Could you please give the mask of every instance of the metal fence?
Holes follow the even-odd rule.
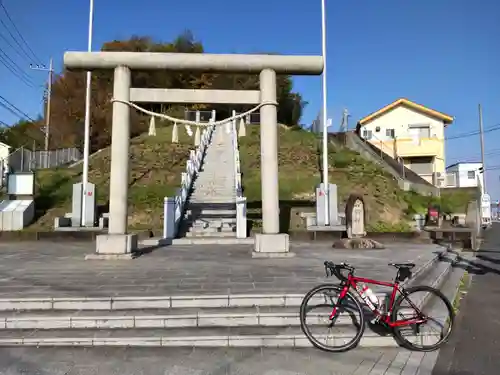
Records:
[[[38,169],[52,168],[60,166],[80,160],[82,156],[80,152],[77,148],[68,148],[45,151],[33,151],[22,147],[9,154],[7,163],[10,171],[26,171]]]
[[[245,123],[248,124],[260,124],[260,112],[253,112],[245,117]]]
[[[212,112],[211,110],[209,111],[198,111],[200,115],[200,122],[208,123],[212,116]],[[187,110],[185,110],[184,119],[190,121],[196,121],[196,115],[197,111]]]

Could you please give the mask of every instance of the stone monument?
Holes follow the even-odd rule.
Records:
[[[346,203],[345,213],[346,217],[346,221],[347,235],[349,239],[356,238],[366,237],[365,222],[366,224],[365,217],[366,213],[364,201],[361,195],[351,194]]]

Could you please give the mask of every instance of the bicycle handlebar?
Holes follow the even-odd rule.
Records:
[[[355,268],[345,263],[336,264],[330,261],[325,261],[324,263],[326,275],[327,277],[335,275],[339,280],[343,281],[347,280],[347,277],[343,275],[341,271],[343,270],[347,270],[348,272],[352,274],[354,272]]]

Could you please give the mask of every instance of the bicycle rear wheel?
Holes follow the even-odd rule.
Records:
[[[330,352],[339,352],[346,351],[356,346],[359,342],[364,332],[365,326],[363,311],[357,299],[349,292],[340,300],[338,299],[343,288],[337,285],[331,284],[323,284],[314,288],[305,295],[300,308],[300,321],[302,330],[311,343],[317,348]],[[333,319],[329,319],[335,306],[337,311]],[[318,309],[317,312],[311,313],[312,309]]]
[[[406,290],[395,302],[391,317],[392,322],[425,318],[424,322],[416,324],[397,326],[393,328],[393,333],[394,337],[401,345],[410,350],[426,352],[439,349],[443,344],[447,342],[451,334],[453,327],[455,315],[450,301],[438,290],[429,286],[415,286]],[[431,332],[422,332],[423,327],[428,327]],[[412,305],[417,305],[419,311],[415,310]],[[437,325],[436,329],[432,329],[432,325]]]

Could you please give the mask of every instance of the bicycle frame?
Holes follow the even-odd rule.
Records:
[[[398,291],[405,298],[420,317],[422,314],[419,308],[410,300],[405,296],[404,289],[400,288],[400,283],[396,281],[392,282],[381,281],[360,277],[356,277],[349,273],[346,281],[343,282],[343,288],[340,294],[337,304],[334,308],[330,316],[330,320],[334,319],[337,312],[337,307],[345,297],[349,290],[353,288],[362,300],[370,309],[378,319],[390,327],[396,327],[423,323],[428,319],[422,318],[391,321],[391,315]],[[389,301],[389,305],[386,312],[382,312],[377,309],[369,299],[368,297],[361,297],[362,290],[358,287],[358,283],[378,285],[392,288],[392,292]]]

